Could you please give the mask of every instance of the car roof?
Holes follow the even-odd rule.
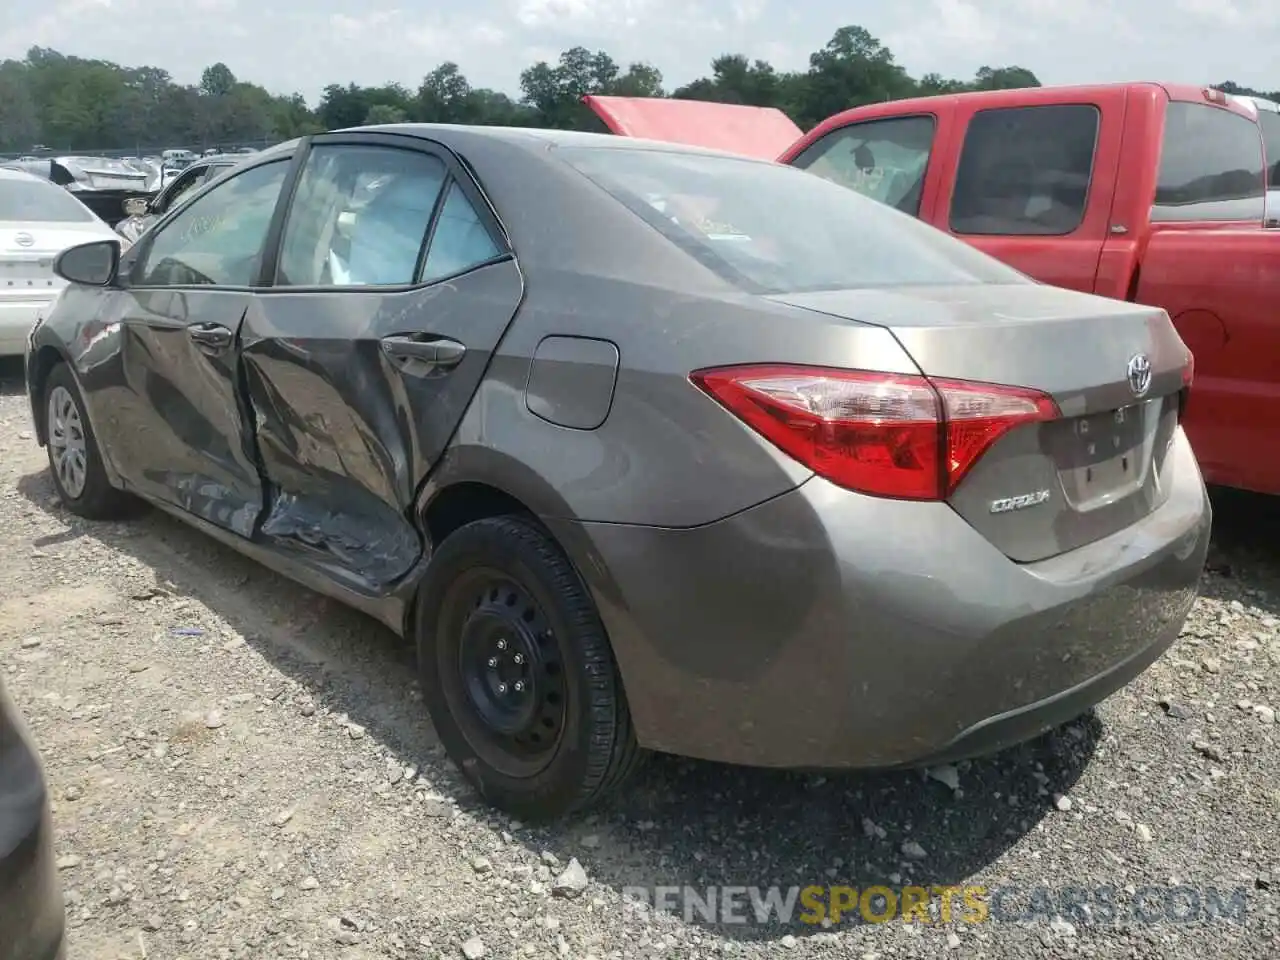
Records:
[[[27,180],[44,183],[49,183],[48,178],[39,176],[29,172],[12,167],[0,166],[0,179],[13,180]]]
[[[1247,95],[1238,95],[1238,99],[1244,100],[1248,101],[1260,109],[1275,113],[1280,111],[1280,103],[1262,97]]]
[[[340,133],[391,133],[416,136],[448,143],[453,136],[462,135],[501,141],[516,147],[533,151],[543,151],[550,147],[570,147],[691,154],[728,157],[738,160],[763,163],[767,162],[724,151],[663,141],[627,137],[606,133],[538,128],[451,124],[405,123],[351,128],[333,132]]]

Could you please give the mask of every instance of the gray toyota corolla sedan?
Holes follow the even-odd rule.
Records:
[[[798,169],[664,144],[567,132],[407,125],[334,132],[264,150],[169,213],[122,256],[114,242],[88,244],[62,255],[57,269],[73,283],[31,339],[26,373],[34,418],[61,500],[82,517],[116,517],[141,500],[162,508],[298,581],[370,613],[417,643],[425,698],[440,739],[484,797],[523,817],[554,815],[581,807],[622,782],[647,749],[768,767],[887,768],[991,752],[1073,718],[1136,676],[1173,641],[1193,601],[1211,522],[1197,463],[1179,425],[1191,380],[1191,357],[1163,311],[1045,287],[911,218]]]
[[[63,957],[64,907],[52,852],[52,835],[44,779],[39,759],[12,701],[0,683],[0,960],[52,960]]]

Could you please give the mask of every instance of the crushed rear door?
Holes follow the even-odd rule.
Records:
[[[588,95],[582,99],[614,134],[618,135],[721,150],[767,160],[775,160],[802,136],[802,130],[779,109],[682,99],[621,97]]]

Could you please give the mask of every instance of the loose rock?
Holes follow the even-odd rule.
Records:
[[[588,887],[589,880],[585,870],[576,858],[571,858],[565,870],[555,878],[552,888],[553,895],[564,898],[576,898]]]

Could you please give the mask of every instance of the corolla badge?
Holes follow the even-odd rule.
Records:
[[[1129,387],[1135,397],[1143,397],[1151,387],[1152,373],[1152,368],[1150,359],[1145,353],[1139,353],[1131,357],[1128,362],[1126,374]]]
[[[1002,498],[991,501],[989,508],[991,514],[1000,514],[1025,509],[1043,504],[1050,500],[1051,492],[1047,489],[1042,489],[1033,492],[1011,497]]]
[[[25,232],[19,232],[14,236],[14,241],[18,246],[26,248],[33,246],[35,241],[33,236],[29,233]]]

